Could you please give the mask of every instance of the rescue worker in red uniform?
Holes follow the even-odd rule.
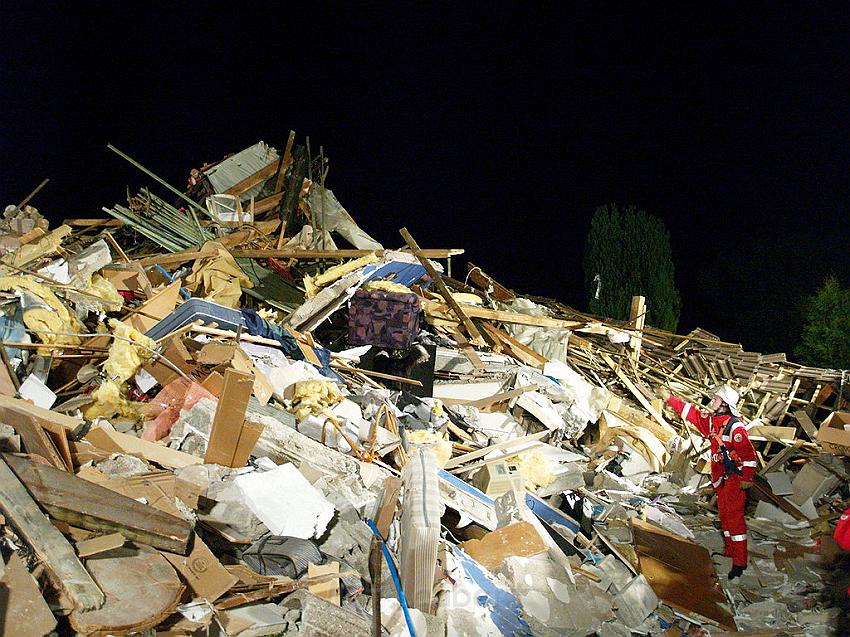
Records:
[[[666,388],[661,388],[658,393],[683,419],[695,425],[702,436],[710,440],[712,485],[716,492],[720,521],[725,543],[725,555],[732,558],[734,564],[728,575],[730,580],[740,576],[747,567],[747,528],[745,518],[746,492],[752,485],[753,477],[757,467],[756,454],[736,406],[739,400],[739,394],[726,384],[716,387],[707,411],[669,393]]]

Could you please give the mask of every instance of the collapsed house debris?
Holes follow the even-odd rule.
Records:
[[[470,262],[463,282],[451,276],[451,259],[464,253],[458,248],[421,248],[405,227],[387,249],[359,226],[324,182],[328,162],[295,143],[294,132],[282,152],[262,143],[192,171],[183,193],[111,146],[156,183],[105,209],[110,219],[69,219],[54,230],[31,205],[8,206],[0,223],[2,327],[0,374],[1,583],[7,604],[0,635],[60,634],[189,636],[338,635],[630,635],[827,634],[837,611],[820,599],[835,521],[847,506],[850,423],[845,372],[797,365],[781,354],[756,354],[700,329],[679,336],[644,325],[645,301],[637,296],[630,323],[589,316],[550,299],[520,296]],[[734,384],[758,464],[747,512],[751,567],[733,582],[716,574],[730,569],[710,487],[709,443],[658,398],[660,386],[700,405],[720,382]]]

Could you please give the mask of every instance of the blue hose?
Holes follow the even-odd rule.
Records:
[[[372,532],[378,538],[382,552],[386,561],[395,587],[397,592],[399,602],[406,621],[410,637],[416,637],[416,635],[406,599],[400,580],[391,555],[379,531],[373,521],[367,518],[365,522]]]
[[[174,279],[162,266],[158,265],[153,266],[160,271],[170,282],[174,283]],[[180,287],[180,292],[188,299],[192,298],[186,290]]]

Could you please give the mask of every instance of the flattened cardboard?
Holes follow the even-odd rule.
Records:
[[[318,565],[311,563],[308,566],[308,589],[310,593],[337,606],[340,606],[339,562],[332,562],[322,565]]]
[[[850,431],[844,430],[844,426],[850,424],[850,413],[844,412],[833,412],[823,421],[817,435],[817,439],[821,444],[825,450],[837,455],[850,456]]]
[[[198,535],[194,536],[192,551],[187,556],[161,551],[162,555],[167,559],[178,572],[187,585],[189,590],[194,598],[204,598],[211,602],[215,601],[231,588],[238,582],[238,578],[228,572]]]
[[[228,368],[225,374],[224,387],[216,411],[204,462],[218,464],[229,467],[242,466],[244,462],[238,465],[234,464],[238,450],[244,451],[245,442],[240,450],[240,439],[244,432],[245,415],[250,397],[253,391],[254,376]]]

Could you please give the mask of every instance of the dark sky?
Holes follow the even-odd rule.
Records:
[[[683,310],[680,332],[699,325],[757,351],[791,350],[797,338],[796,304],[831,271],[850,284],[850,261],[847,256],[850,149],[850,12],[826,15],[817,5],[713,4],[709,12],[664,7],[652,12],[627,10],[624,4],[594,6],[594,12],[574,13],[517,5],[394,5],[382,14],[356,7],[320,15],[278,2],[260,5],[144,3],[115,8],[103,3],[5,5],[0,23],[0,93],[2,97],[0,203],[17,202],[46,176],[52,181],[33,203],[52,219],[98,216],[100,207],[123,200],[125,188],[148,184],[147,179],[105,148],[109,141],[180,187],[190,168],[263,140],[281,147],[290,128],[324,148],[331,161],[328,184],[361,225],[389,247],[402,243],[396,230],[405,224],[423,247],[466,247],[468,258],[518,291],[554,296],[583,309],[582,249],[594,208],[603,203],[633,204],[664,219],[670,231]]]

